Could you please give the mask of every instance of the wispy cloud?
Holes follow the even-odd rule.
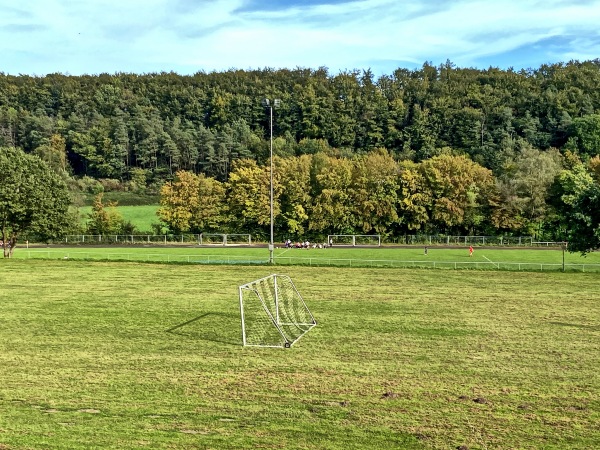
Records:
[[[74,73],[175,71],[182,73],[240,68],[273,67],[328,67],[333,71],[371,67],[375,73],[390,73],[398,66],[411,67],[430,61],[438,63],[449,59],[461,66],[537,67],[540,63],[598,58],[600,0],[548,0],[544,2],[523,0],[443,0],[433,3],[420,0],[324,0],[263,2],[256,0],[189,1],[185,0],[96,0],[92,2],[75,2],[67,0],[30,0],[26,11],[5,0],[0,0],[3,19],[0,23],[0,71],[11,73],[46,73],[56,71]]]

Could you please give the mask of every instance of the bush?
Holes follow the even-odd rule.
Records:
[[[103,186],[104,192],[113,191],[124,191],[125,187],[123,183],[116,179],[99,179],[98,182]]]
[[[91,194],[96,195],[100,193],[104,192],[104,186],[97,180],[87,176],[83,177],[75,180],[75,186],[82,192]]]

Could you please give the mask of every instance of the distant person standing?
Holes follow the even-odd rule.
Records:
[[[424,248],[424,255],[427,256],[428,254],[428,248],[426,245]]]
[[[473,252],[474,250],[472,244],[469,248],[469,256],[471,257],[473,256]]]

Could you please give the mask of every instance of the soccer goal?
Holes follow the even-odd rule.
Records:
[[[356,246],[381,246],[381,235],[328,235],[328,241],[329,245],[342,245],[349,246],[347,245]]]
[[[289,348],[314,326],[316,325],[316,321],[289,276],[274,274],[239,286],[239,293],[243,346],[282,347]]]

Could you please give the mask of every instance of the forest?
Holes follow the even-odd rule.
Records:
[[[0,73],[0,147],[17,147],[38,156],[67,178],[72,189],[99,191],[111,189],[161,193],[161,220],[172,231],[197,231],[219,229],[266,234],[265,204],[270,166],[270,111],[263,106],[262,99],[280,99],[279,106],[272,111],[278,234],[378,233],[390,236],[410,233],[531,234],[547,240],[576,239],[578,233],[593,231],[600,178],[600,60],[549,64],[530,70],[459,68],[449,61],[436,66],[428,62],[413,70],[399,68],[391,74],[376,77],[367,69],[330,74],[327,68],[240,70],[182,75],[175,73],[19,76]],[[199,206],[184,213],[177,196],[194,200]],[[191,182],[197,193],[180,192]]]

